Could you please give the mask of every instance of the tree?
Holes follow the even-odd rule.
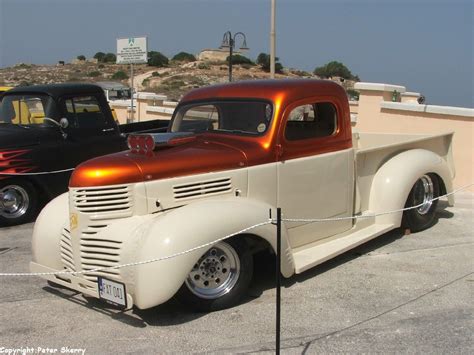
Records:
[[[195,56],[189,53],[185,52],[179,52],[179,53],[175,55],[172,59],[172,60],[177,61],[189,62],[193,62],[197,60],[196,59]]]
[[[108,63],[115,63],[116,61],[116,55],[113,53],[107,53],[103,58],[103,62]]]
[[[85,61],[86,59],[87,58],[83,55],[79,55],[78,57],[77,55],[77,59],[80,61]]]
[[[257,63],[261,66],[264,71],[269,72],[270,72],[270,55],[265,53],[260,53],[257,58]],[[275,73],[281,73],[283,68],[282,64],[278,62],[280,58],[276,57],[275,60]]]
[[[256,65],[250,59],[244,56],[236,54],[237,55],[232,55],[232,63],[235,64],[245,64]],[[226,59],[227,63],[229,60],[229,55]]]
[[[97,59],[98,62],[103,62],[104,56],[105,58],[105,53],[103,52],[98,52],[92,57],[96,59]]]
[[[351,72],[343,63],[336,61],[332,61],[320,67],[315,67],[314,74],[320,77],[325,78],[329,78],[335,76],[337,76],[345,79],[354,80],[358,81],[359,80],[358,76],[354,76]]]
[[[151,66],[160,67],[167,66],[169,62],[168,58],[161,53],[156,51],[149,51],[148,54],[148,65]]]

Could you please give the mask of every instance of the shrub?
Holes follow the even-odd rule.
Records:
[[[101,72],[99,71],[91,71],[93,72],[89,72],[87,75],[87,76],[92,77],[96,77],[101,76]]]
[[[98,52],[92,57],[98,60],[98,62],[103,62],[104,56],[105,58],[105,53],[103,52]]]
[[[189,53],[185,52],[180,52],[171,59],[175,61],[180,61],[191,62],[196,61],[196,60],[195,56]]]
[[[240,55],[236,54],[238,55],[232,55],[232,63],[235,64],[244,64],[255,65],[250,59],[244,56]],[[229,55],[226,59],[227,63],[229,60]]]
[[[121,70],[114,73],[111,78],[115,80],[123,80],[128,79],[128,75],[123,71]]]
[[[170,63],[169,62],[168,58],[161,53],[159,52],[154,51],[150,51],[149,53],[148,51],[148,64],[149,66],[162,67],[166,66]]]
[[[115,63],[116,61],[116,55],[113,53],[107,53],[103,58],[103,62],[108,63]]]
[[[148,78],[147,78],[142,81],[142,86],[148,86],[150,81],[150,79]]]
[[[79,55],[78,57],[77,55],[77,59],[81,61],[85,61],[86,59],[87,58],[83,55]]]
[[[152,77],[159,77],[160,76],[159,72],[155,71],[153,72],[152,73]]]
[[[264,71],[269,72],[270,72],[270,55],[269,55],[265,53],[260,53],[257,58],[257,63],[261,66]],[[283,69],[283,68],[282,64],[278,62],[280,58],[276,57],[275,60],[275,73],[281,73]]]
[[[104,68],[106,66],[103,64],[99,64],[98,67],[100,69]]]
[[[210,69],[210,65],[206,63],[199,63],[197,67],[199,69],[205,70]]]

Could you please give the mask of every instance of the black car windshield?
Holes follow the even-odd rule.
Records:
[[[52,122],[44,118],[55,118],[56,115],[54,101],[50,96],[41,94],[23,94],[21,95],[4,95],[0,103],[0,124],[12,124],[32,126],[39,125],[55,125]]]
[[[273,113],[273,108],[271,104],[267,102],[235,100],[237,101],[217,101],[194,104],[184,105],[178,108],[174,115],[170,128],[170,132],[190,132],[199,133],[206,132],[227,133],[249,135],[261,135],[265,133],[270,125]]]

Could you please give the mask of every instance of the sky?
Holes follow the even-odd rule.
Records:
[[[284,66],[311,71],[333,59],[342,62],[363,81],[402,85],[409,91],[419,92],[425,96],[428,104],[468,107],[474,107],[473,16],[473,0],[295,0],[276,0],[277,7],[276,26],[277,55]],[[53,64],[60,60],[68,61],[82,54],[90,58],[97,52],[116,52],[116,37],[147,36],[149,49],[161,52],[168,56],[184,51],[196,54],[204,48],[218,48],[226,31],[245,33],[250,57],[254,60],[260,52],[269,53],[270,11],[270,0],[31,0],[0,0],[0,68],[22,62],[38,64]]]

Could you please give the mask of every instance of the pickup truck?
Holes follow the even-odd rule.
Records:
[[[166,133],[130,135],[128,140],[130,150],[93,159],[80,165],[72,175],[68,192],[49,203],[40,214],[34,228],[32,243],[33,257],[30,267],[32,272],[47,273],[43,277],[49,281],[128,308],[135,306],[143,310],[163,303],[174,296],[196,310],[213,311],[233,306],[244,296],[252,278],[256,253],[265,250],[274,251],[276,247],[276,226],[261,223],[269,220],[269,212],[281,208],[285,219],[304,219],[283,221],[281,274],[290,277],[402,225],[416,232],[433,224],[438,195],[452,191],[453,165],[451,148],[452,133],[434,135],[374,134],[352,133],[348,99],[342,87],[329,81],[305,80],[241,81],[198,89],[186,94],[176,108]],[[387,214],[377,214],[418,205],[415,209]],[[258,224],[259,226],[227,239],[222,238]],[[161,260],[124,267],[115,266],[157,259]],[[322,222],[303,220],[315,218],[331,220]]]
[[[5,92],[1,97],[0,110],[0,226],[23,223],[36,217],[42,204],[67,190],[71,170],[49,174],[34,174],[72,169],[81,162],[102,155],[120,151],[127,148],[125,133],[137,130],[156,129],[167,126],[167,121],[154,121],[118,126],[114,120],[102,89],[96,85],[86,84],[55,84],[15,88]]]

